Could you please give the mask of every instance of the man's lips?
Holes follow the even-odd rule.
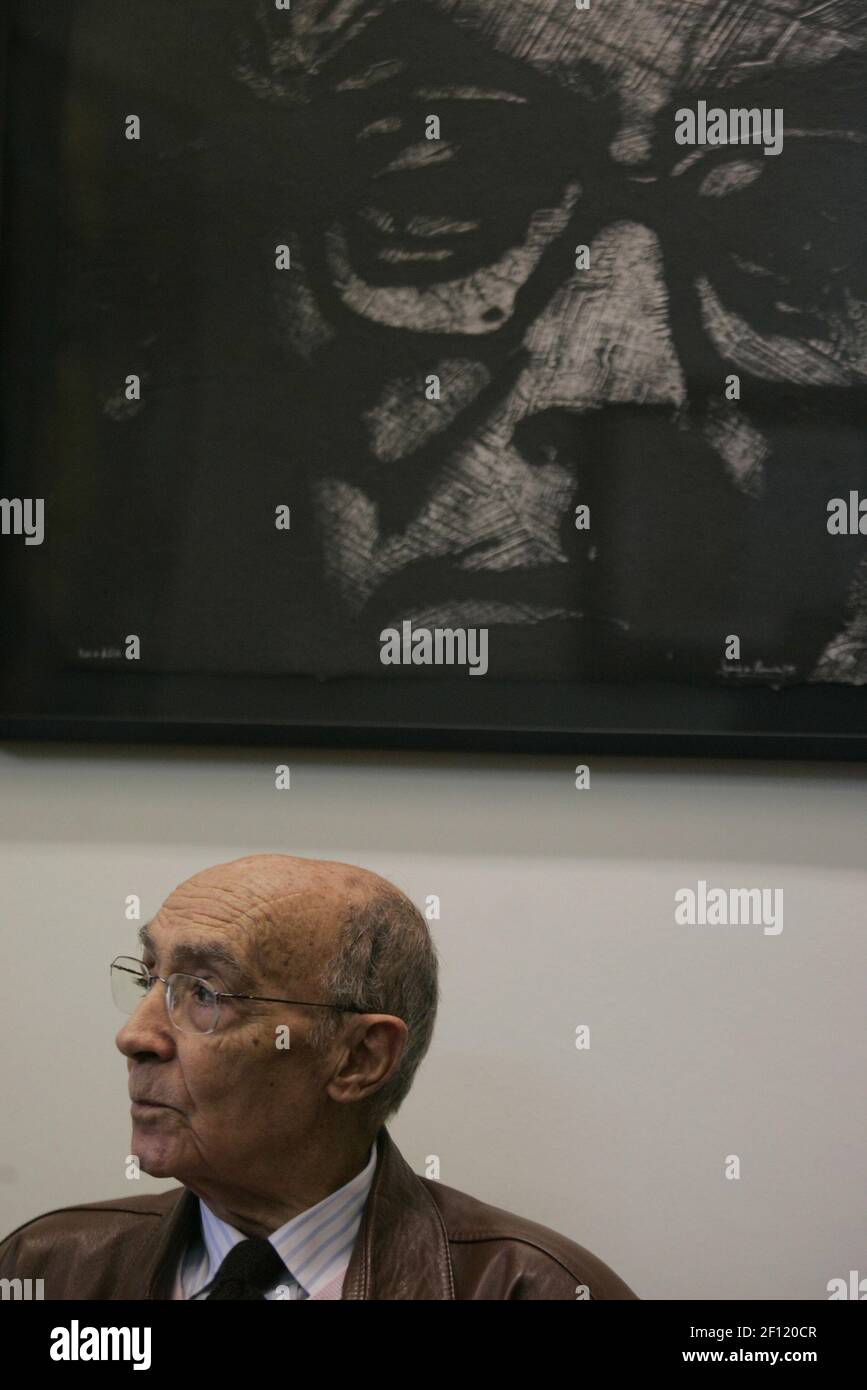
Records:
[[[360,620],[382,627],[392,622],[395,614],[406,610],[407,594],[411,592],[413,610],[442,607],[444,615],[462,602],[482,603],[491,602],[518,610],[550,608],[558,616],[567,610],[573,618],[580,618],[588,596],[585,591],[582,597],[580,576],[575,566],[565,564],[547,565],[512,571],[470,570],[457,567],[444,560],[421,560],[410,563],[398,573],[389,577],[375,590],[361,611]]]

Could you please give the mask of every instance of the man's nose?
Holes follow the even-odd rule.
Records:
[[[669,296],[661,247],[654,231],[637,222],[619,221],[604,228],[591,240],[588,269],[573,271],[529,326],[523,341],[531,359],[520,380],[519,393],[525,405],[523,415],[545,410],[594,408],[604,404],[683,405],[686,398],[686,379],[676,352],[669,317]]]
[[[175,1033],[168,1016],[165,998],[165,987],[161,981],[156,981],[121,1027],[116,1036],[116,1045],[121,1053],[130,1059],[142,1053],[151,1053],[163,1058],[171,1057],[175,1049]]]

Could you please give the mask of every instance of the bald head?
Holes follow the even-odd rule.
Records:
[[[262,985],[284,989],[290,981],[299,998],[319,999],[318,986],[336,955],[347,921],[375,902],[403,910],[410,917],[415,911],[408,898],[390,882],[370,870],[337,861],[312,859],[280,854],[256,854],[206,868],[182,883],[167,898],[157,917],[164,925],[177,927],[186,920],[208,928],[223,947],[238,950],[238,963],[247,978],[257,977]]]

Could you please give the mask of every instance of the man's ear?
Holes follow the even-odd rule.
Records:
[[[358,1102],[374,1094],[393,1074],[400,1062],[408,1036],[408,1028],[404,1021],[392,1015],[380,1014],[364,1014],[354,1018],[340,1043],[334,1070],[325,1088],[331,1099],[341,1102]]]

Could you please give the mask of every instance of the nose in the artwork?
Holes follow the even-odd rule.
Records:
[[[683,405],[686,395],[684,373],[676,353],[669,317],[669,296],[660,244],[654,232],[639,223],[621,221],[604,228],[590,243],[588,268],[570,270],[543,310],[534,318],[523,339],[530,356],[528,367],[516,384],[513,404],[518,416],[543,410],[591,408],[605,404]]]

